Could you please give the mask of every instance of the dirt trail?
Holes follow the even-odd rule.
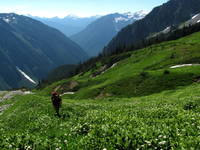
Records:
[[[0,96],[0,102],[4,101],[5,100],[10,99],[16,95],[22,95],[33,94],[33,93],[29,91],[24,91],[26,92],[19,90],[15,91],[0,91],[0,95],[4,95],[2,96]]]
[[[33,94],[33,93],[29,91],[24,91],[26,92],[19,90],[15,91],[0,91],[0,103],[4,101],[12,98],[17,95],[24,95]],[[7,104],[0,106],[0,116],[3,112],[4,111],[9,108],[12,104]]]

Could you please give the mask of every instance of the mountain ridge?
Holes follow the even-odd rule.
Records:
[[[79,32],[84,29],[87,25],[96,20],[99,16],[83,17],[72,16],[70,15],[63,18],[56,17],[50,18],[40,17],[28,15],[32,18],[42,22],[47,25],[49,26],[57,29],[63,33],[67,36],[70,36]]]
[[[77,43],[91,56],[97,56],[102,51],[103,47],[107,45],[110,40],[124,27],[130,24],[139,19],[143,18],[146,14],[144,11],[138,11],[140,12],[130,13],[123,13],[125,14],[116,13],[107,15],[100,18],[88,25],[85,29],[78,33],[72,36],[71,35],[71,39]]]
[[[200,0],[189,0],[191,1],[185,0],[170,0],[162,5],[154,8],[148,15],[142,19],[122,29],[105,48],[104,53],[108,54],[114,52],[117,48],[122,46],[125,45],[129,45],[137,42],[143,39],[148,36],[152,33],[158,32],[165,29],[167,27],[171,25],[176,25],[183,22],[188,20],[194,15],[200,12]]]
[[[40,22],[24,16],[11,13],[2,13],[0,16],[0,30],[1,34],[0,43],[1,62],[0,64],[1,70],[0,74],[1,78],[5,82],[1,82],[0,88],[4,89],[3,87],[18,88],[22,86],[33,86],[22,73],[23,72],[31,78],[36,81],[37,81],[46,76],[49,71],[54,68],[60,65],[69,64],[75,64],[85,60],[88,58],[87,54],[76,44],[59,31],[53,28],[49,27],[44,24]],[[22,72],[18,72],[20,68]]]

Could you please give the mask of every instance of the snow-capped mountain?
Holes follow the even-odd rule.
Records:
[[[159,32],[151,34],[147,37],[147,39],[154,38],[154,37],[158,37],[164,34],[170,34],[170,32],[172,33],[177,30],[184,29],[182,28],[192,26],[198,23],[200,23],[200,13],[197,14],[192,14],[190,19],[187,21],[179,23],[181,24],[176,25],[172,25],[167,27],[163,30]]]
[[[126,21],[133,20],[133,21],[142,19],[143,18],[149,13],[146,11],[140,10],[142,11],[140,11],[133,13],[129,12],[122,14],[124,16],[116,18],[115,19],[116,22],[122,21]]]
[[[105,45],[123,28],[128,25],[131,24],[137,20],[142,18],[147,14],[143,11],[138,11],[140,12],[133,13],[127,12],[129,13],[118,14],[120,13],[111,14],[101,17],[87,26],[86,28],[77,34],[71,36],[71,39],[78,43],[90,56],[95,56],[99,54],[102,50]]]
[[[200,0],[170,0],[165,3],[159,6],[154,8],[151,12],[142,19],[133,23],[132,25],[128,26],[125,28],[107,45],[104,51],[104,54],[109,54],[113,53],[123,45],[131,45],[137,43],[152,34],[155,33],[162,31],[168,27],[173,26],[175,26],[188,20],[192,17],[197,18],[194,15],[200,12]]]
[[[15,15],[16,14],[11,14],[13,13],[9,14],[5,14],[7,15],[3,14],[0,14],[0,20],[4,21],[4,22],[9,24],[10,23],[17,23],[17,21]]]

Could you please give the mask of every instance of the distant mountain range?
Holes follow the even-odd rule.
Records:
[[[37,84],[38,80],[46,76],[48,72],[58,66],[65,64],[76,64],[87,59],[88,55],[76,44],[59,31],[31,18],[14,14],[0,14],[0,78],[0,90],[3,90],[11,88],[18,88],[24,86],[29,87],[33,86]]]
[[[85,29],[78,33],[72,36],[71,35],[71,39],[77,43],[91,56],[96,56],[101,52],[102,52],[103,47],[107,45],[110,40],[124,27],[130,24],[131,24],[137,20],[144,18],[146,14],[144,11],[140,11],[135,13],[130,13],[118,14],[120,13],[111,14],[101,17],[87,26]]]
[[[188,20],[192,17],[200,12],[200,0],[170,0],[162,5],[155,8],[144,18],[122,29],[114,39],[108,44],[104,50],[105,55],[106,54],[110,54],[116,51],[118,48],[136,43],[140,41],[151,34],[162,31],[168,27],[182,23]]]
[[[87,25],[99,18],[101,16],[97,16],[87,17],[83,18],[71,15],[67,16],[63,18],[57,18],[59,17],[50,18],[38,17],[30,16],[29,14],[29,18],[30,17],[39,21],[40,21],[49,26],[57,29],[64,33],[66,36],[70,36],[79,32],[84,29]]]

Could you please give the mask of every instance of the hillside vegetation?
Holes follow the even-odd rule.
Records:
[[[109,54],[114,52],[123,45],[127,46],[134,43],[134,44],[140,41],[154,33],[156,33],[166,29],[169,27],[176,25],[180,25],[179,24],[189,20],[191,17],[200,12],[200,0],[170,0],[165,3],[159,6],[154,8],[146,17],[140,20],[139,20],[132,24],[122,29],[115,38],[113,38],[112,42],[111,40],[104,50],[104,52]]]
[[[183,64],[199,64],[200,59],[200,39],[200,32],[198,32],[180,39],[174,41],[164,42],[160,44],[155,45],[139,50],[133,52],[123,53],[119,55],[108,57],[97,62],[95,66],[87,72],[78,75],[72,78],[67,80],[63,80],[53,84],[44,89],[48,95],[54,89],[59,86],[60,91],[61,93],[65,92],[74,91],[75,93],[74,95],[69,97],[78,98],[95,98],[105,96],[129,97],[142,96],[149,95],[154,93],[158,93],[165,90],[174,90],[182,86],[190,85],[199,80],[200,76],[200,66],[196,65],[188,67],[184,67],[172,69],[169,68],[174,65]],[[73,89],[68,89],[70,81],[74,81],[79,84]],[[120,58],[127,58],[118,62],[115,60],[120,60]],[[113,65],[115,67],[110,67]],[[114,65],[111,63],[115,63]]]
[[[19,96],[7,101],[0,102],[0,107],[7,105],[12,104],[4,113],[0,115],[0,148],[3,149],[69,149],[73,150],[76,149],[97,149],[101,150],[128,149],[200,149],[200,93],[200,66],[198,65],[200,60],[200,32],[188,36],[174,41],[166,42],[148,47],[137,51],[125,53],[103,59],[98,61],[95,66],[88,71],[75,76],[69,79],[56,82],[49,86],[43,89],[35,90],[33,95]],[[50,94],[56,88],[61,94],[68,92],[75,92],[75,95],[67,95],[63,96],[63,104],[60,118],[54,117],[54,111],[51,105]],[[169,67],[179,64],[194,64],[196,65],[177,68],[173,69]]]
[[[0,75],[0,90],[6,90],[14,88],[28,87],[30,88],[36,86],[26,78],[19,70],[19,69],[37,83],[40,79],[45,78],[49,71],[61,65],[68,64],[76,64],[81,61],[85,61],[88,57],[86,53],[75,43],[63,34],[57,30],[50,27],[40,22],[25,16],[15,14],[11,13],[5,14],[0,13],[0,31],[1,35],[0,42],[0,66],[1,70]]]

